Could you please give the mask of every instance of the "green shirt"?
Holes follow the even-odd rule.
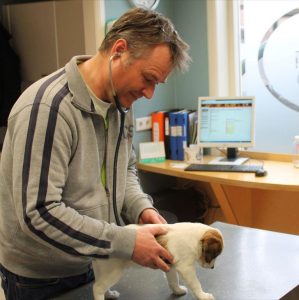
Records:
[[[92,100],[96,111],[99,115],[103,117],[105,126],[105,135],[107,136],[108,131],[108,127],[109,121],[108,123],[107,113],[109,108],[111,104],[103,101],[96,96],[91,89],[90,89],[87,85],[89,94]],[[106,159],[105,159],[102,166],[101,171],[101,180],[104,186],[106,187],[107,180],[106,177]]]

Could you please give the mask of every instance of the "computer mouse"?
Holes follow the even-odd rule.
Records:
[[[258,177],[262,177],[267,175],[267,171],[261,168],[262,169],[258,169],[255,173],[255,176]]]

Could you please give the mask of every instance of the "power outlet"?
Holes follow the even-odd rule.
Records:
[[[149,115],[149,117],[136,118],[135,123],[135,125],[136,131],[141,131],[150,130],[152,127],[152,119]]]

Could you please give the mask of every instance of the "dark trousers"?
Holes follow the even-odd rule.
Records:
[[[81,275],[74,276],[62,278],[41,279],[29,278],[17,275],[9,271],[0,264],[0,274],[3,288],[6,300],[45,300],[60,295],[69,291],[76,288],[86,284],[94,280],[94,276],[93,271],[91,268],[85,273]]]

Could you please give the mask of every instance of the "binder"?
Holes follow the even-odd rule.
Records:
[[[169,115],[171,112],[175,112],[180,110],[178,109],[171,109],[173,110],[165,111],[164,114],[164,139],[165,151],[166,159],[171,159],[170,150],[170,130],[169,119]]]
[[[177,113],[177,159],[180,160],[184,160],[184,148],[188,146],[189,142],[189,115],[190,111],[186,110],[182,110]]]
[[[197,111],[195,110],[191,110],[189,114],[189,132],[188,147],[191,144],[196,144],[197,136]]]
[[[178,160],[184,160],[184,148],[188,147],[192,141],[193,134],[195,122],[196,112],[195,110],[182,110],[178,112],[177,120],[178,118],[177,124],[178,122],[177,131],[177,146]]]
[[[165,125],[164,118],[165,111],[157,111],[152,113],[152,141],[155,142],[164,141],[165,137]]]
[[[178,122],[177,115],[178,117],[178,112],[169,112],[168,116],[169,118],[169,149],[170,159],[175,160],[179,159],[178,158],[178,153],[177,134],[177,130]]]

